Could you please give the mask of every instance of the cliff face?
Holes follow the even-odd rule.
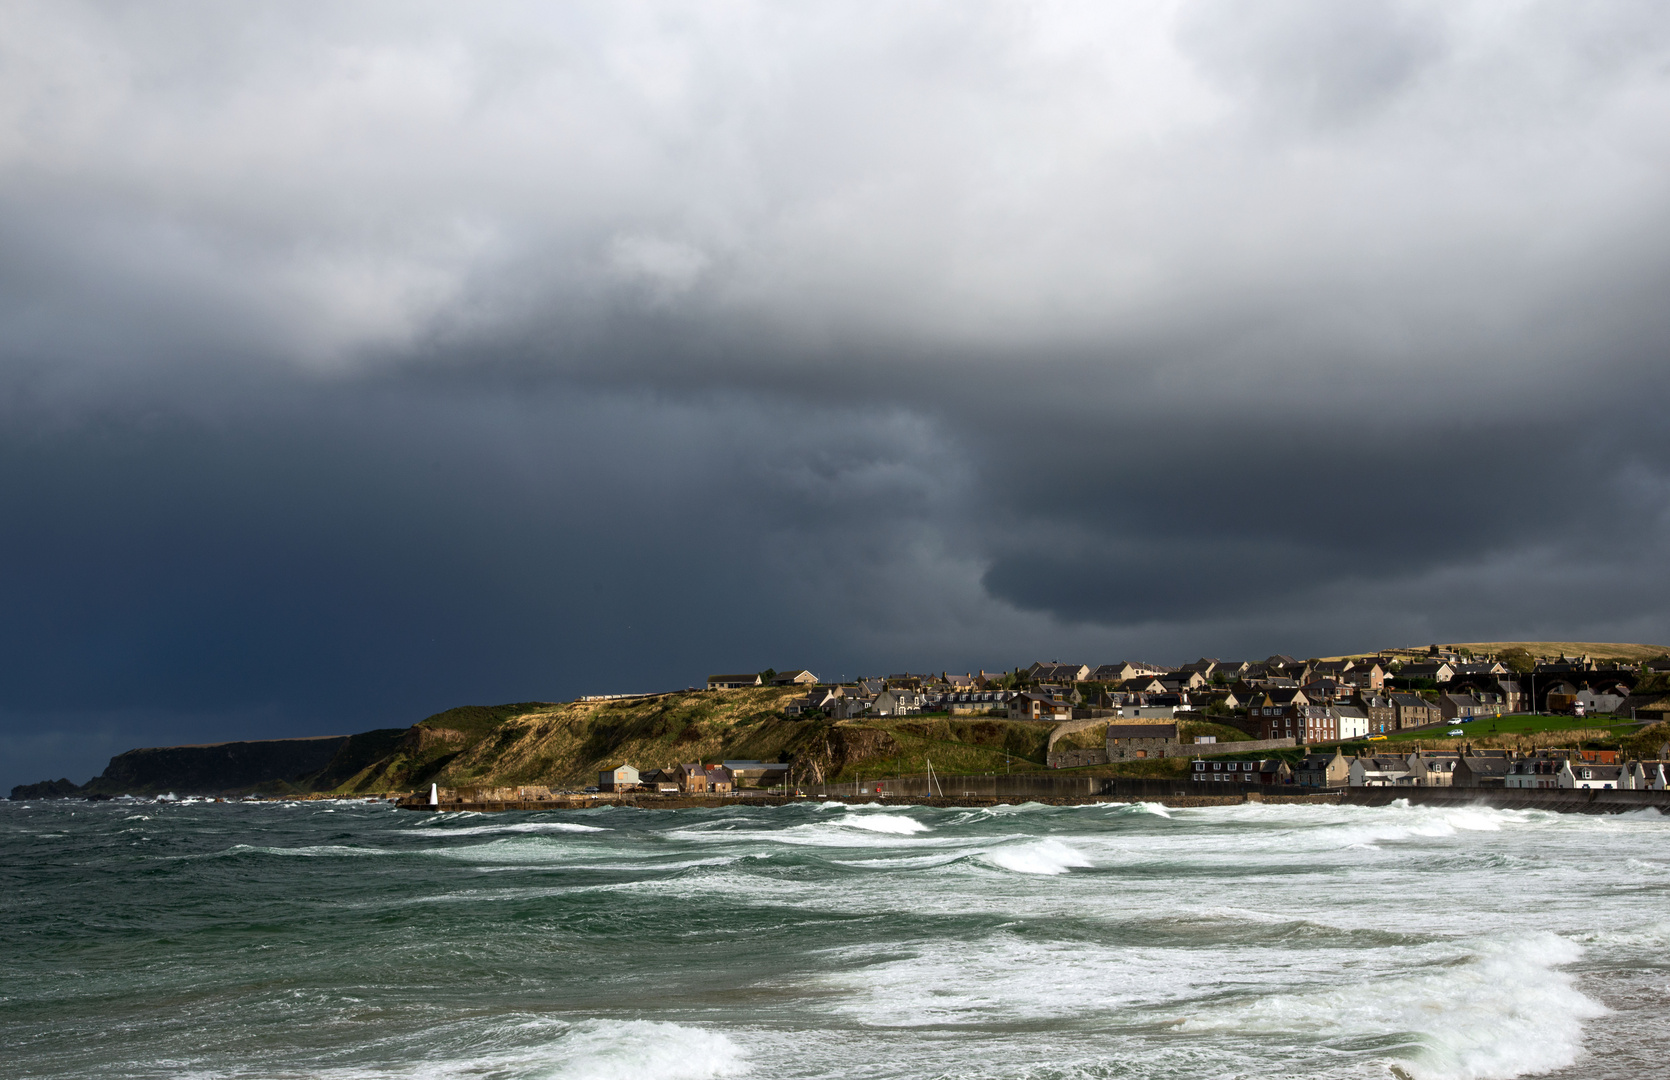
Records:
[[[82,791],[81,787],[65,778],[54,781],[44,781],[34,784],[14,786],[10,796],[12,800],[65,798],[79,795]]]
[[[231,794],[264,789],[314,790],[310,778],[325,771],[351,742],[350,736],[236,742],[202,745],[136,749],[113,757],[103,774],[88,782],[77,794],[88,795],[153,794]]]

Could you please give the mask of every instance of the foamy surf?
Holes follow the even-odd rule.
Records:
[[[1670,1021],[1662,959],[1670,928],[1657,910],[1670,870],[1670,822],[1657,816],[1602,818],[1454,807],[1232,806],[1173,810],[1169,819],[1136,805],[999,812],[892,805],[615,813],[608,831],[549,829],[550,823],[605,825],[602,814],[474,815],[447,830],[378,808],[302,815],[280,806],[144,806],[53,804],[0,815],[0,856],[20,884],[12,899],[22,917],[0,922],[11,990],[0,1024],[10,1075],[109,1080],[188,1076],[234,1080],[610,1080],[617,1075],[920,1078],[1108,1080],[1113,1077],[1296,1076],[1328,1080],[1493,1080],[1555,1072],[1562,1080],[1653,1075]],[[86,1006],[62,995],[65,962],[84,975]],[[1618,1011],[1602,1015],[1592,983]]]
[[[668,1022],[600,1020],[575,1024],[551,1049],[551,1057],[534,1076],[556,1080],[638,1080],[647,1076],[663,1080],[701,1080],[742,1075],[749,1071],[746,1053],[729,1036],[718,1031]]]
[[[1336,1041],[1406,1036],[1406,1047],[1387,1061],[1417,1080],[1501,1080],[1573,1065],[1582,1047],[1582,1021],[1604,1015],[1605,1008],[1576,989],[1573,978],[1559,968],[1581,958],[1582,948],[1553,934],[1538,934],[1433,947],[1424,972],[1363,977],[1337,989],[1297,994],[1270,994],[1240,1006],[1216,1007],[1177,1021],[1179,1032],[1260,1035],[1283,1031]]]
[[[982,858],[995,866],[1018,873],[1052,876],[1068,873],[1072,868],[1088,867],[1093,865],[1081,852],[1054,838],[1039,841],[1011,844],[982,852]]]
[[[888,815],[869,814],[865,815],[850,815],[841,820],[840,825],[878,833],[886,833],[898,835],[909,835],[930,831],[929,826],[912,818],[901,815]]]
[[[540,1019],[521,1024],[496,1024],[492,1042],[515,1041],[526,1043],[516,1049],[484,1051],[472,1049],[403,1066],[329,1068],[310,1073],[322,1080],[646,1080],[709,1080],[746,1075],[751,1069],[746,1052],[726,1034],[710,1029],[669,1022],[633,1020],[589,1020],[568,1025]]]
[[[611,831],[604,827],[564,821],[541,821],[537,822],[521,822],[503,825],[485,825],[455,828],[443,824],[433,825],[426,823],[418,826],[418,830],[426,834],[438,836],[463,836],[530,833],[594,833]]]

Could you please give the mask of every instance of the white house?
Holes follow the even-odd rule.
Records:
[[[1562,787],[1577,789],[1633,789],[1632,779],[1624,766],[1593,765],[1585,762],[1580,762],[1574,765],[1568,760],[1559,776]]]
[[[1348,784],[1353,787],[1421,786],[1425,777],[1425,768],[1419,761],[1395,756],[1372,756],[1352,759],[1349,769]]]
[[[888,689],[877,695],[873,702],[871,712],[877,716],[896,716],[911,715],[920,711],[924,698],[920,692],[907,689]]]
[[[1117,710],[1118,717],[1126,719],[1174,719],[1177,711],[1177,706],[1124,705]]]
[[[599,776],[598,788],[602,791],[614,791],[635,788],[640,782],[639,770],[629,764],[624,764],[609,771],[601,772]]]
[[[1341,740],[1366,739],[1369,733],[1369,721],[1367,716],[1361,709],[1351,706],[1340,706],[1332,708],[1337,724],[1336,737]]]

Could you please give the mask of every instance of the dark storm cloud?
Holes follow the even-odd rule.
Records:
[[[1652,6],[1288,2],[1255,8],[1214,2],[1114,6],[957,4],[787,10],[765,6],[361,6],[20,4],[0,16],[0,450],[6,783],[92,769],[118,744],[398,723],[449,704],[685,684],[715,669],[805,663],[822,672],[1025,663],[1027,659],[1330,651],[1440,638],[1670,639],[1663,574],[1670,468],[1665,419],[1668,39]]]

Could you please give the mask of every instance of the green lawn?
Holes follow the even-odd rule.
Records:
[[[1388,735],[1386,742],[1444,738],[1450,730],[1459,729],[1474,738],[1508,735],[1521,735],[1563,730],[1604,730],[1615,733],[1630,734],[1641,726],[1607,715],[1579,718],[1568,716],[1514,714],[1498,718],[1492,717],[1479,718],[1468,722],[1395,732]]]

